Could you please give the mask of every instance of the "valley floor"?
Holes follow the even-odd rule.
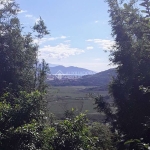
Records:
[[[64,114],[66,110],[70,110],[73,108],[78,112],[87,112],[87,114],[90,120],[95,120],[97,121],[102,119],[103,117],[104,119],[104,114],[101,114],[97,112],[94,108],[95,108],[94,101],[95,101],[93,97],[90,95],[96,96],[101,95],[105,96],[108,95],[108,91],[100,91],[99,92],[98,87],[88,86],[53,86],[55,87],[50,87],[48,91],[47,98],[49,102],[48,105],[49,111],[59,118],[63,117]],[[107,100],[111,101],[110,99]]]

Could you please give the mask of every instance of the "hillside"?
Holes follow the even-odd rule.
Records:
[[[70,79],[60,80],[56,79],[52,81],[49,81],[50,84],[54,86],[98,86],[102,88],[102,89],[106,89],[109,83],[112,79],[112,76],[116,77],[114,76],[116,76],[116,72],[115,69],[111,69],[97,73],[93,75],[87,75],[75,80],[68,80]]]
[[[50,73],[53,74],[57,74],[58,71],[60,71],[64,74],[77,74],[82,75],[95,74],[96,72],[86,69],[72,66],[68,67],[65,67],[61,65],[58,66],[50,67]]]

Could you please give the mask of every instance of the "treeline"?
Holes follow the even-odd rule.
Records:
[[[47,108],[47,102],[45,98],[46,90],[46,76],[48,69],[48,67],[44,60],[40,63],[38,60],[38,45],[33,43],[33,39],[37,38],[39,40],[49,33],[42,19],[37,22],[32,29],[34,33],[30,33],[23,34],[23,28],[17,16],[19,9],[18,5],[13,1],[5,0],[7,1],[0,0],[0,75],[0,149],[5,150],[82,150],[111,150],[115,149],[120,150],[129,150],[133,149],[137,150],[142,149],[149,149],[150,137],[149,123],[150,117],[150,92],[149,88],[150,82],[150,50],[150,0],[144,0],[140,1],[135,0],[131,0],[127,3],[123,0],[118,2],[117,0],[106,0],[109,6],[110,22],[112,29],[112,34],[116,43],[112,48],[110,60],[113,64],[117,66],[117,75],[110,84],[109,92],[114,101],[113,107],[107,103],[101,95],[95,98],[96,109],[100,112],[104,112],[106,115],[107,126],[99,123],[91,123],[87,120],[86,115],[82,114],[77,115],[74,110],[67,110],[65,113],[66,119],[61,121],[55,121],[53,116],[49,112]]]

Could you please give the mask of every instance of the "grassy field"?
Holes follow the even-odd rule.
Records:
[[[89,86],[88,87],[82,86],[58,86],[56,87],[50,87],[48,91],[47,98],[49,102],[48,105],[49,111],[57,116],[62,116],[66,110],[70,110],[73,108],[74,108],[78,111],[76,112],[85,112],[87,111],[88,116],[93,119],[96,118],[101,118],[99,117],[104,115],[102,113],[101,115],[93,108],[95,107],[94,103],[94,99],[89,96],[91,94],[97,95],[101,95],[105,96],[109,93],[106,91],[99,91],[97,88]]]

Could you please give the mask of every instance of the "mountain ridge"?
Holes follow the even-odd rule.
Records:
[[[66,67],[62,65],[57,65],[59,66],[50,67],[50,73],[53,74],[57,74],[58,71],[60,71],[65,74],[71,73],[69,74],[76,74],[74,73],[81,75],[95,74],[96,72],[83,68],[77,67],[72,66]]]
[[[60,80],[56,79],[52,81],[48,82],[52,85],[55,86],[98,86],[102,88],[103,89],[109,88],[108,87],[109,83],[112,81],[112,77],[116,77],[117,73],[116,74],[116,69],[114,68],[110,69],[91,75],[81,76],[83,77],[76,79],[70,79]]]

